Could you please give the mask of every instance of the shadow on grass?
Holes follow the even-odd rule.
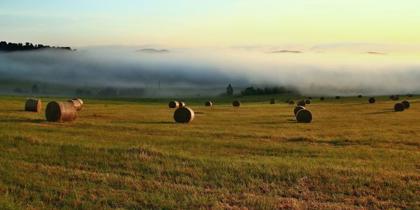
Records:
[[[154,122],[148,121],[144,122],[144,121],[142,122],[135,122],[138,124],[148,124],[153,125],[153,124],[157,125],[170,124],[175,124],[175,122],[169,121],[152,121]]]
[[[42,119],[0,119],[0,123],[26,123],[24,122],[29,123],[41,123],[46,121]]]
[[[376,112],[372,112],[366,114],[368,115],[372,115],[385,114],[396,112],[392,109],[386,109],[381,111]]]

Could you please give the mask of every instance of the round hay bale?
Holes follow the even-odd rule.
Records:
[[[306,106],[306,102],[303,100],[299,101],[297,103],[298,106],[301,106],[305,107]]]
[[[414,96],[411,94],[407,94],[407,98],[408,97],[410,98]]]
[[[358,98],[362,98],[363,96],[362,95],[358,95]]]
[[[369,98],[368,102],[371,104],[372,104],[376,103],[376,99],[374,97],[370,97],[372,98]]]
[[[410,102],[406,100],[405,100],[401,102],[404,106],[405,109],[409,109],[410,107]]]
[[[72,104],[73,104],[74,108],[75,106],[76,111],[78,111],[82,110],[83,105],[83,101],[79,99],[74,99],[67,101]]]
[[[30,112],[40,112],[40,111],[42,108],[42,101],[39,99],[27,99],[26,103],[25,104],[25,111]]]
[[[334,98],[338,100],[342,98],[340,96],[336,96],[336,97]]]
[[[65,122],[74,121],[77,117],[77,113],[76,109],[72,103],[66,102],[56,102],[54,101],[47,104],[46,113],[45,111],[47,121],[54,122]]]
[[[173,109],[174,108],[179,108],[179,102],[177,101],[170,101],[168,105],[169,107],[169,108]]]
[[[276,104],[276,100],[274,99],[270,99],[270,104]]]
[[[213,106],[213,102],[211,101],[207,101],[206,103],[205,101],[205,106],[208,107],[212,107]]]
[[[294,109],[294,111],[295,117],[296,115],[300,110],[305,109],[307,109],[305,107],[301,106],[296,106]]]
[[[399,100],[399,96],[397,95],[392,95],[391,94],[390,99],[395,101]]]
[[[236,100],[232,102],[232,105],[235,107],[240,107],[241,106],[241,102],[237,100]]]
[[[296,103],[292,100],[291,99],[288,103],[288,104],[293,105]]]
[[[189,123],[194,119],[195,115],[194,111],[191,109],[187,107],[179,107],[174,113],[174,118],[175,122],[180,123]]]
[[[325,97],[320,97],[320,101],[324,101],[325,99]]]
[[[401,112],[405,110],[405,108],[404,104],[400,103],[396,103],[394,106],[394,110],[397,112]]]
[[[311,101],[312,100],[309,99],[305,100],[305,103],[309,105],[310,103],[311,105]]]
[[[309,100],[312,100],[312,97],[308,97]]]
[[[186,107],[186,103],[181,101],[180,103],[179,101],[179,108]]]
[[[309,110],[305,109],[301,109],[301,110],[297,112],[296,117],[297,121],[300,123],[308,123],[312,122],[312,114]]]
[[[75,100],[79,101],[80,104],[84,105],[84,101],[82,99],[78,98],[75,98],[71,100]]]

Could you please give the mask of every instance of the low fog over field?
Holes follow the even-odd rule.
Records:
[[[282,86],[293,88],[306,95],[327,95],[382,94],[402,94],[420,91],[420,61],[417,56],[409,54],[386,52],[378,50],[349,52],[329,52],[327,47],[325,52],[321,45],[314,48],[296,49],[241,48],[237,47],[228,49],[173,49],[146,47],[99,47],[81,48],[73,52],[53,50],[26,52],[0,53],[0,79],[7,79],[40,82],[73,86],[78,87],[107,87],[157,89],[160,87],[164,91],[152,93],[167,97],[178,90],[191,89],[194,94],[198,93],[211,95],[220,94],[229,83],[236,87],[258,86],[262,87],[271,86]]]

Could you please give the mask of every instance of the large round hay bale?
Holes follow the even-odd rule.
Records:
[[[191,109],[187,107],[179,107],[174,113],[174,118],[175,122],[180,123],[188,123],[192,121],[194,119],[195,115],[194,111]]]
[[[371,104],[372,104],[376,103],[376,99],[374,97],[370,97],[372,98],[369,98],[368,102]]]
[[[82,110],[83,105],[83,101],[80,99],[74,99],[67,101],[72,104],[73,104],[74,108],[75,106],[76,111],[78,111]]]
[[[289,102],[290,105],[294,105],[295,103],[295,101],[291,100]]]
[[[395,101],[399,100],[399,96],[397,95],[392,95],[391,94],[390,99]]]
[[[232,102],[232,105],[235,107],[240,107],[241,106],[241,102],[237,100],[236,100]]]
[[[71,100],[75,100],[79,101],[80,104],[84,105],[84,101],[82,99],[78,98],[75,98]]]
[[[309,104],[307,105],[311,104],[311,100],[310,99],[306,99],[305,102],[305,104]]]
[[[363,96],[362,95],[358,95],[358,98],[362,98]]]
[[[185,107],[186,107],[186,103],[181,101],[180,103],[179,101],[179,106],[180,108]]]
[[[406,100],[405,100],[401,102],[404,106],[405,109],[409,109],[410,107],[410,102]]]
[[[170,101],[168,105],[170,109],[171,107],[172,109],[175,108],[179,108],[179,102],[177,101]]]
[[[339,100],[340,98],[341,100],[341,96],[336,96],[335,99]]]
[[[211,101],[207,101],[206,103],[205,101],[205,106],[210,107],[214,106],[213,105],[213,102]]]
[[[309,100],[312,100],[312,97],[308,97]]]
[[[405,110],[405,108],[404,104],[400,103],[396,103],[394,106],[394,110],[397,112],[401,112]]]
[[[74,121],[77,117],[77,113],[76,109],[72,103],[66,102],[56,102],[54,101],[47,104],[46,113],[45,111],[47,121],[54,122],[65,122]]]
[[[325,99],[325,97],[320,97],[320,101],[324,101]]]
[[[27,99],[26,103],[25,104],[25,111],[30,112],[40,112],[40,111],[42,108],[42,101],[39,99]]]
[[[301,106],[305,107],[306,106],[306,102],[303,100],[301,100],[297,102],[298,107],[299,106]]]
[[[300,123],[310,123],[312,120],[312,114],[309,110],[305,109],[301,109],[301,110],[297,112],[296,117],[297,121]]]
[[[276,100],[273,98],[274,99],[270,99],[270,104],[276,104]]]
[[[295,117],[296,115],[300,110],[305,109],[307,109],[305,107],[301,106],[296,106],[294,109],[294,111]]]

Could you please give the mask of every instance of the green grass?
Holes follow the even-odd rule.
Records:
[[[167,108],[166,100],[85,100],[86,105],[75,122],[62,124],[44,122],[44,113],[35,114],[23,112],[24,97],[0,97],[0,209],[220,209],[248,208],[253,209],[307,208],[312,209],[420,209],[420,133],[419,129],[420,109],[420,99],[412,98],[412,108],[402,113],[391,112],[394,102],[381,98],[376,105],[367,104],[365,99],[345,98],[341,100],[329,99],[324,102],[316,101],[308,107],[313,113],[314,121],[310,124],[299,124],[294,121],[292,106],[283,103],[268,105],[268,98],[258,97],[242,98],[243,106],[238,109],[232,108],[226,98],[217,100],[214,108],[203,107],[204,100],[195,99],[188,101],[197,114],[195,120],[189,125],[172,123],[173,110]],[[54,99],[45,97],[44,105],[49,101]]]

